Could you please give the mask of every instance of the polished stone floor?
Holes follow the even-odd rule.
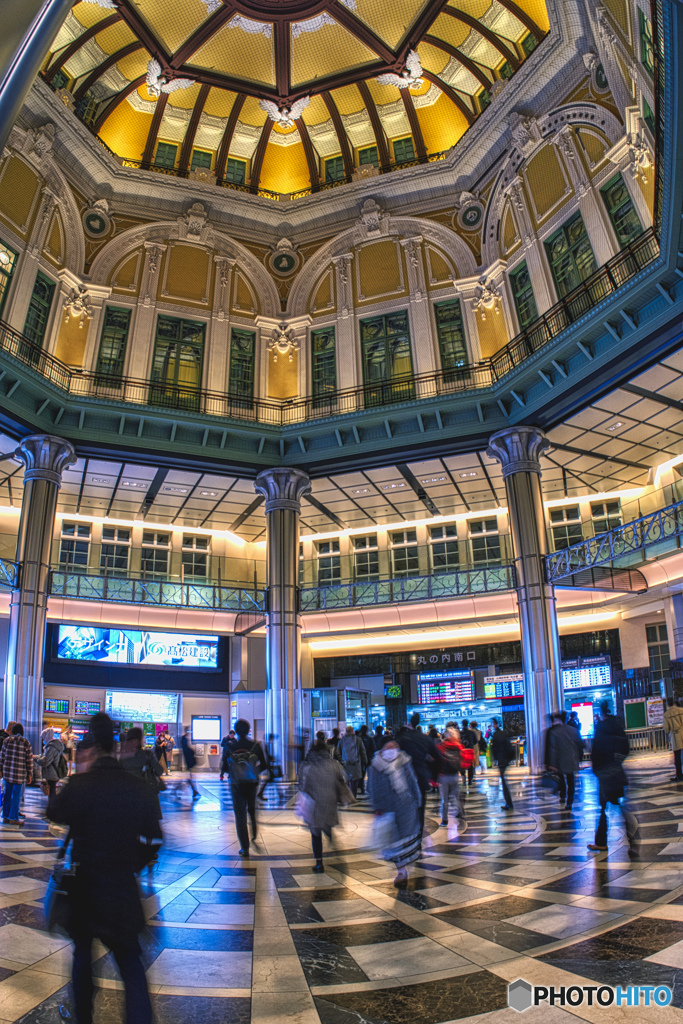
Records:
[[[474,1018],[492,1024],[634,1021],[683,1021],[683,786],[669,783],[669,759],[632,761],[630,803],[642,826],[641,860],[629,861],[618,812],[612,810],[609,855],[588,853],[596,820],[596,786],[590,771],[582,771],[572,813],[520,771],[510,780],[516,810],[503,813],[496,771],[476,780],[467,799],[467,825],[441,828],[435,799],[428,808],[428,835],[406,891],[393,889],[393,871],[369,849],[371,813],[363,798],[345,813],[323,875],[313,875],[308,835],[274,792],[260,813],[259,840],[248,863],[238,859],[228,786],[209,776],[200,780],[201,800],[192,805],[181,781],[175,778],[163,798],[165,842],[158,867],[140,880],[148,926],[143,934],[144,959],[158,1024],[437,1024]],[[0,831],[0,1021],[55,1024],[71,1013],[69,943],[44,932],[42,898],[57,843],[40,817],[45,799],[36,791],[28,791],[25,806],[27,820],[20,832]],[[521,977],[535,984],[663,984],[674,989],[673,1004],[667,1008],[538,1007],[519,1014],[507,1006],[507,983]],[[96,1024],[122,1021],[122,987],[110,955],[103,946],[95,950]]]

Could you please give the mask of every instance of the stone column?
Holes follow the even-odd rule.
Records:
[[[2,32],[0,36],[0,153],[3,148],[24,101],[72,5],[73,0],[2,0]]]
[[[20,588],[12,593],[10,605],[10,618],[5,681],[5,721],[11,718],[22,723],[35,752],[40,750],[39,739],[42,723],[44,649],[51,548],[58,494],[64,469],[76,461],[75,449],[67,440],[49,435],[34,435],[23,439],[13,456],[25,464],[24,490],[17,544],[16,560],[21,563]]]
[[[301,622],[299,613],[298,585],[300,498],[312,490],[308,474],[297,469],[281,467],[260,472],[255,481],[255,490],[266,498],[268,591],[266,662],[267,667],[266,734],[275,734],[274,747],[286,781],[295,782],[298,768],[297,748],[301,743],[301,677],[300,672]]]
[[[336,308],[335,334],[338,377],[338,388],[342,390],[359,386],[362,382],[362,371],[358,362],[355,328],[354,304],[352,278],[353,268],[353,255],[348,252],[332,258],[335,274]]]
[[[521,426],[506,428],[491,436],[487,454],[501,463],[505,483],[517,581],[517,595],[524,678],[528,762],[530,771],[537,774],[544,764],[543,738],[550,712],[563,709],[564,703],[561,675],[561,661],[554,589],[547,584],[545,575],[546,535],[542,498],[540,456],[551,444],[537,427]]]
[[[537,308],[540,315],[545,312],[556,302],[554,289],[546,257],[536,232],[536,226],[532,218],[525,195],[522,177],[517,175],[510,183],[506,190],[513,208],[513,211],[523,243],[524,255],[531,280]],[[519,332],[513,330],[512,336]]]

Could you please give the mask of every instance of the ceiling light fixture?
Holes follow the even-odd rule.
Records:
[[[440,477],[434,477],[421,480],[423,484],[446,482],[446,477],[442,476]]]
[[[126,480],[122,481],[122,487],[137,488],[139,489],[144,488],[146,491],[149,487],[149,483],[142,481],[131,481]]]
[[[624,425],[621,421],[619,421],[607,428],[609,431],[613,431]]]
[[[462,479],[467,478],[476,477],[477,475],[476,471],[473,471],[469,472],[461,473],[460,476]]]

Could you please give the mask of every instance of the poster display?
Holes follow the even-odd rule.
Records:
[[[159,692],[147,693],[136,691],[106,691],[105,711],[113,719],[117,721],[146,722],[162,722],[177,721],[178,703],[178,694]]]
[[[474,700],[474,682],[472,670],[456,670],[449,673],[418,673],[418,703],[423,704],[439,704]]]
[[[653,728],[664,728],[664,700],[660,697],[651,697],[647,699],[647,713],[648,725]]]
[[[205,742],[220,741],[221,737],[221,716],[215,716],[193,715],[191,723],[191,737],[193,742]]]
[[[158,666],[183,669],[205,669],[216,670],[218,666],[218,636],[212,636],[84,626],[60,625],[58,631],[57,660],[88,661],[108,665],[145,666]]]

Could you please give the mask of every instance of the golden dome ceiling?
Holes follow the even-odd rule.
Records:
[[[355,175],[371,176],[410,160],[423,161],[452,147],[487,105],[494,82],[510,77],[549,30],[544,0],[162,0],[85,0],[76,4],[59,35],[44,71],[48,81],[73,93],[77,112],[121,159],[171,173],[222,180],[233,186],[289,193],[331,185]]]

